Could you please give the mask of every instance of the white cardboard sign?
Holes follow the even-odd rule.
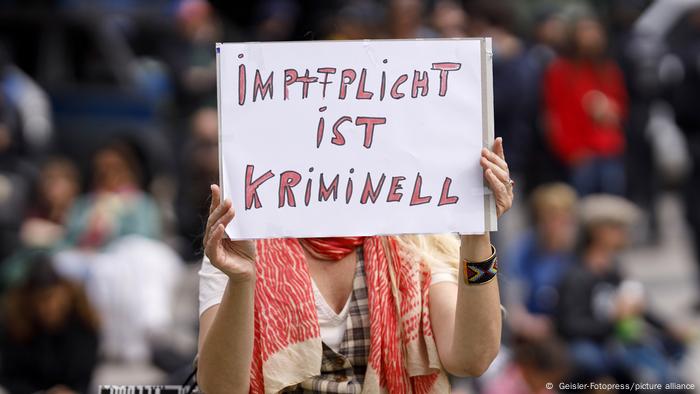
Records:
[[[225,231],[233,240],[279,237],[313,237],[455,232],[466,234],[495,230],[496,223],[493,199],[485,186],[479,161],[481,148],[489,145],[493,139],[490,39],[326,41],[270,43],[217,43],[220,177],[224,195],[233,201],[236,217]]]

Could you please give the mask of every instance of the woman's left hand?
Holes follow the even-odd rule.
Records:
[[[482,149],[480,163],[484,171],[484,175],[489,187],[494,194],[496,204],[497,214],[499,217],[509,209],[512,205],[514,196],[513,191],[514,182],[511,180],[507,163],[505,160],[502,137],[500,137],[495,140],[492,151],[485,148]]]

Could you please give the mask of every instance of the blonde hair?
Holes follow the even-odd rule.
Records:
[[[538,221],[544,215],[550,212],[575,212],[578,199],[576,192],[572,187],[566,184],[557,182],[555,183],[544,184],[537,187],[531,194],[530,202],[535,221]]]
[[[409,255],[415,258],[423,261],[430,267],[433,272],[447,272],[458,275],[460,252],[460,241],[458,235],[447,233],[445,234],[432,234],[424,235],[408,234],[392,236],[397,240],[400,247]]]

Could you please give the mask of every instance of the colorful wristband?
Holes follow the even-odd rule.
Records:
[[[495,278],[498,270],[498,261],[495,247],[491,244],[492,254],[488,259],[480,262],[470,262],[466,260],[463,260],[464,270],[464,280],[466,285],[474,285],[483,284],[488,282]]]

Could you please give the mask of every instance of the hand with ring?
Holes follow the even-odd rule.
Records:
[[[495,140],[492,151],[486,148],[482,148],[480,163],[484,171],[484,176],[487,182],[488,186],[494,194],[496,204],[497,214],[499,217],[508,210],[512,206],[514,195],[513,191],[515,182],[510,177],[508,165],[505,159],[502,138],[500,137]]]

